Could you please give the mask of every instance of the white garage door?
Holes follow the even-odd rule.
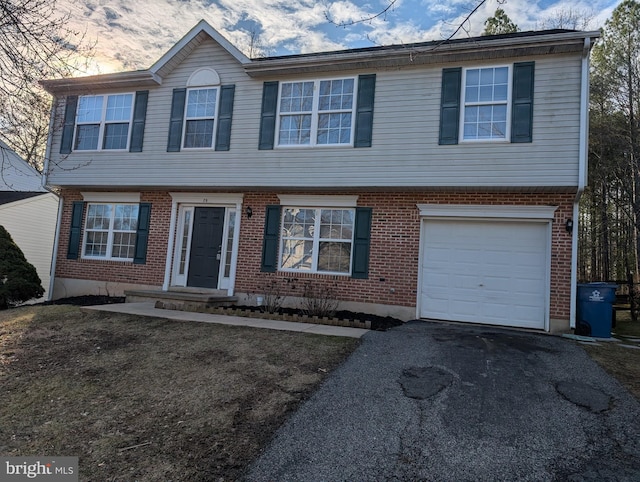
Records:
[[[540,329],[545,329],[548,285],[548,260],[547,249],[549,238],[547,223],[462,220],[425,220],[421,274],[420,316],[424,318],[481,323]]]

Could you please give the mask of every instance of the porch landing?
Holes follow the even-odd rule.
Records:
[[[128,290],[124,292],[126,299],[126,303],[150,302],[155,302],[155,308],[162,309],[206,313],[214,310],[219,307],[227,306],[231,306],[237,303],[238,297],[228,296],[226,290],[197,289],[191,288],[183,288],[173,289],[167,291],[159,290]]]

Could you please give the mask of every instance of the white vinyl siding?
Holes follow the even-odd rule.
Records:
[[[28,261],[35,267],[45,292],[44,297],[33,302],[47,300],[50,281],[50,273],[58,210],[58,197],[51,193],[43,193],[41,195],[10,203],[0,205],[0,223],[9,233],[15,242],[20,248]]]
[[[528,60],[535,60],[535,94],[533,119],[534,141],[522,144],[485,142],[463,143],[453,146],[438,146],[441,77],[443,64],[377,71],[372,148],[358,149],[348,145],[319,149],[290,149],[258,150],[263,82],[267,80],[291,81],[291,77],[262,79],[249,78],[234,58],[212,41],[204,41],[163,82],[162,86],[150,88],[145,129],[144,152],[93,152],[90,162],[78,169],[54,169],[49,178],[52,185],[131,186],[181,186],[194,189],[202,186],[228,188],[297,186],[301,188],[340,187],[502,188],[532,190],[576,187],[578,182],[579,120],[581,61],[579,54],[500,59],[505,65]],[[178,154],[166,152],[172,94],[173,88],[183,88],[192,73],[203,65],[215,65],[222,85],[236,85],[230,150],[225,152],[194,149],[184,150]],[[54,135],[52,154],[62,167],[74,167],[85,158],[74,152],[63,160],[59,153],[59,129]],[[470,67],[496,66],[495,62],[474,62]],[[314,81],[315,77],[301,75],[299,81]],[[345,72],[345,77],[371,72]],[[62,115],[64,108],[63,102],[57,112]]]

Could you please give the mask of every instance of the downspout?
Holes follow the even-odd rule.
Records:
[[[63,211],[63,207],[64,201],[62,196],[58,196],[58,212],[56,225],[56,229],[52,254],[52,258],[50,268],[50,279],[49,288],[46,301],[51,301],[53,294],[55,280],[56,266],[57,256],[59,244],[61,221]]]
[[[52,142],[54,122],[56,115],[56,110],[57,100],[54,95],[51,108],[48,135],[45,152],[45,156],[41,181],[41,185],[50,192],[54,193],[58,199],[58,212],[56,224],[56,229],[53,249],[51,254],[50,273],[50,282],[46,301],[51,301],[55,282],[56,264],[59,242],[60,226],[63,209],[63,198],[53,191],[48,185],[48,179],[49,161],[51,153]]]
[[[571,280],[570,313],[570,328],[576,328],[576,321],[577,283],[578,260],[579,220],[579,202],[582,195],[587,184],[588,162],[589,107],[589,86],[590,52],[592,46],[591,37],[586,37],[584,43],[582,61],[580,105],[580,135],[579,154],[578,187],[573,207],[572,253],[571,258]]]
[[[48,178],[49,162],[51,151],[53,132],[54,122],[56,111],[57,99],[54,95],[50,114],[50,118],[48,131],[48,135],[45,152],[45,156],[42,175],[41,184],[46,189],[50,190],[47,186],[48,182]]]

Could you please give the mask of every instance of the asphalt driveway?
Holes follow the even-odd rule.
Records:
[[[415,321],[387,332],[372,332],[365,335],[361,346],[322,386],[281,429],[261,457],[251,466],[248,481],[546,481],[640,481],[640,403],[597,365],[576,342],[557,337],[491,328]]]

